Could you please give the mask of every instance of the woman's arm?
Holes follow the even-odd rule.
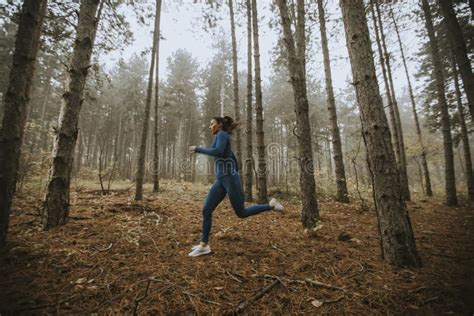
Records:
[[[200,153],[211,156],[223,158],[224,153],[228,140],[228,134],[224,132],[218,132],[216,136],[216,146],[212,148],[209,148],[195,147],[195,151],[196,153]]]

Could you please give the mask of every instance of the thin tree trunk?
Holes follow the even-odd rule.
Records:
[[[235,121],[240,123],[240,116],[239,93],[238,71],[237,60],[237,45],[236,38],[234,17],[233,0],[228,0],[228,2],[230,13],[231,30],[232,44],[232,54],[233,76],[233,91],[234,95],[233,99],[234,103],[234,109]],[[240,170],[242,168],[241,135],[241,129],[239,124],[236,131],[236,156],[238,165]]]
[[[84,0],[81,2],[77,29],[77,35],[74,47],[71,68],[69,72],[70,78],[69,87],[63,96],[64,100],[61,110],[59,121],[59,127],[55,139],[52,157],[52,163],[48,188],[44,203],[47,216],[43,229],[48,229],[57,226],[64,225],[67,221],[69,210],[69,192],[74,150],[78,134],[78,127],[79,115],[83,99],[83,92],[89,68],[97,28],[101,12],[104,2],[97,0]],[[98,11],[99,3],[100,7]]]
[[[445,88],[442,64],[439,52],[438,44],[433,25],[430,7],[427,0],[422,0],[422,8],[424,13],[426,26],[429,38],[429,42],[431,50],[432,61],[434,69],[434,78],[436,85],[438,104],[441,114],[441,118],[443,141],[445,164],[445,170],[446,202],[448,206],[453,206],[458,205],[456,189],[454,163],[453,146],[451,132],[451,125],[445,93]]]
[[[391,138],[393,141],[393,145],[395,153],[397,163],[397,167],[400,171],[400,162],[401,164],[400,151],[399,138],[397,137],[398,133],[397,131],[398,127],[396,120],[392,94],[389,84],[383,50],[379,33],[379,28],[374,6],[373,0],[370,1],[370,6],[376,39],[376,44],[377,44],[379,60],[383,76],[383,78],[386,95],[389,111],[391,127]]]
[[[300,171],[300,183],[301,197],[303,206],[302,211],[302,223],[305,229],[314,229],[320,219],[318,206],[316,198],[315,184],[310,125],[308,110],[308,104],[306,86],[306,80],[304,72],[304,66],[305,62],[302,50],[304,46],[300,42],[299,47],[299,55],[295,48],[295,44],[291,28],[291,22],[288,13],[288,8],[285,0],[276,1],[280,12],[284,35],[284,40],[287,52],[288,67],[293,88],[295,103],[296,120],[298,128],[298,136]],[[304,20],[304,0],[297,0],[297,8],[299,20]],[[301,40],[305,37],[304,23],[297,23],[296,38]]]
[[[82,160],[84,144],[84,139],[83,130],[80,128],[79,127],[78,133],[79,141],[77,153],[75,163],[75,167],[73,168],[73,172],[76,176],[78,174],[82,166]]]
[[[416,105],[412,87],[405,56],[401,39],[397,24],[391,7],[390,10],[390,14],[392,18],[397,36],[398,41],[405,73],[407,80],[409,94],[412,107],[413,116],[414,116],[416,130],[418,139],[421,149],[421,156],[423,172],[425,185],[423,188],[425,188],[423,192],[428,196],[432,196],[433,194],[431,186],[431,182],[426,155],[426,151],[425,147],[423,143],[421,130],[417,112],[416,109]]]
[[[12,67],[10,71],[8,86],[3,105],[4,111],[0,136],[0,247],[6,243],[12,199],[16,188],[17,176],[21,154],[21,148],[24,132],[31,85],[35,70],[36,59],[39,47],[39,41],[48,0],[25,0],[22,7],[16,39]]]
[[[331,126],[331,136],[334,153],[333,157],[335,166],[336,184],[336,200],[340,202],[349,202],[345,170],[344,166],[340,133],[337,121],[337,116],[334,93],[333,90],[331,69],[326,28],[325,14],[322,0],[318,0],[318,6],[320,27],[322,47],[324,59],[324,64],[326,87],[327,102],[330,122]]]
[[[156,60],[155,79],[155,94],[154,115],[155,113],[154,122],[154,141],[153,146],[154,150],[153,169],[153,193],[157,193],[159,189],[159,150],[158,148],[159,134],[158,130],[159,126],[159,117],[158,113],[159,109],[158,105],[159,103],[159,59],[160,37],[160,28],[161,8],[162,0],[157,0],[156,3],[157,8],[156,12],[157,26],[157,36],[155,36],[156,44],[156,51],[155,56]]]
[[[262,204],[268,202],[267,191],[267,173],[266,156],[264,139],[263,118],[263,110],[262,91],[261,82],[260,59],[258,25],[257,4],[257,0],[252,0],[252,10],[253,32],[254,51],[255,69],[255,76],[256,114],[256,127],[257,143],[258,165],[258,169],[257,173],[258,179],[258,203]]]
[[[160,5],[157,3],[161,0],[157,0],[155,15],[155,22],[154,27],[152,48],[147,93],[145,104],[145,109],[143,119],[142,131],[138,157],[137,162],[136,183],[135,200],[141,200],[143,196],[143,186],[145,174],[145,163],[147,142],[148,130],[150,115],[151,102],[153,83],[153,79],[155,64],[155,57],[157,48],[159,33]]]
[[[246,112],[247,116],[246,121],[246,143],[247,149],[245,167],[244,165],[245,177],[245,200],[250,203],[253,199],[252,189],[253,183],[253,171],[254,167],[253,154],[253,135],[252,120],[253,116],[252,105],[252,57],[252,25],[251,0],[246,0],[247,18],[247,108]]]
[[[383,105],[378,86],[363,0],[341,0],[340,4],[342,11],[347,43],[353,76],[353,83],[356,89],[357,102],[360,109],[362,132],[367,149],[367,156],[373,183],[374,200],[378,219],[378,226],[380,231],[382,256],[384,260],[397,266],[421,266],[421,261],[417,252],[413,233],[405,202],[400,187],[400,175],[395,160],[387,119],[384,112]]]
[[[473,19],[474,21],[474,0],[469,0],[468,3],[469,1],[469,5],[471,13],[471,19]]]
[[[396,135],[393,135],[398,138],[399,152],[399,169],[401,177],[400,178],[402,186],[402,192],[406,201],[411,200],[408,180],[407,167],[406,157],[403,133],[400,116],[398,105],[396,98],[392,75],[391,65],[390,60],[390,55],[387,48],[381,15],[379,1],[375,0],[375,4],[377,13],[380,30],[381,39],[384,56],[384,60],[386,64],[389,83],[391,91],[393,110],[395,115],[396,131]]]
[[[456,61],[459,66],[459,73],[461,77],[466,95],[468,100],[469,108],[472,120],[474,120],[474,76],[472,70],[471,63],[469,58],[465,40],[454,10],[452,0],[437,0],[440,6],[442,11],[450,43],[455,55]]]
[[[51,67],[49,67],[46,76],[47,77],[46,84],[46,89],[42,104],[41,110],[41,114],[39,120],[40,129],[37,134],[33,142],[31,149],[31,153],[34,153],[36,150],[36,146],[39,146],[41,139],[41,138],[44,133],[45,129],[44,124],[45,126],[45,119],[46,111],[49,101],[51,94],[52,87],[51,83],[52,71]]]
[[[296,6],[296,24],[295,29],[300,31],[295,31],[296,50],[297,58],[299,58],[302,62],[301,66],[303,70],[303,78],[306,78],[306,47],[305,24],[305,16],[304,1],[297,1]],[[293,7],[294,9],[294,4]],[[290,22],[291,24],[291,19]]]
[[[458,71],[455,56],[453,52],[452,56],[451,61],[453,72],[453,78],[455,89],[455,93],[456,99],[459,118],[459,122],[461,130],[461,137],[463,144],[464,159],[467,191],[469,201],[474,202],[474,176],[472,168],[472,161],[470,151],[469,139],[467,126],[465,121],[465,117],[461,97],[461,93],[458,78]]]

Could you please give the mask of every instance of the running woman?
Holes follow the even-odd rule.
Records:
[[[212,224],[212,216],[213,212],[227,194],[236,215],[240,218],[244,218],[258,214],[267,211],[274,210],[279,212],[283,212],[283,207],[276,199],[272,198],[269,204],[255,205],[248,208],[244,208],[244,196],[238,171],[237,161],[231,149],[230,135],[237,125],[233,122],[232,118],[227,116],[223,117],[215,117],[210,121],[209,130],[215,137],[213,142],[210,148],[205,148],[194,146],[189,147],[191,153],[200,153],[214,157],[214,168],[216,176],[216,180],[212,186],[205,201],[202,213],[203,217],[202,224],[202,234],[200,244],[192,247],[192,251],[188,255],[193,257],[208,254],[212,251],[209,245],[209,236]]]

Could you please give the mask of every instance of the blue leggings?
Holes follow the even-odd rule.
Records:
[[[212,213],[224,198],[226,194],[227,194],[236,215],[240,218],[245,218],[265,211],[272,210],[272,208],[269,204],[255,205],[248,208],[244,208],[244,198],[239,173],[234,173],[236,174],[222,176],[217,179],[212,186],[205,201],[203,209],[202,236],[201,241],[206,243],[208,242],[212,224]]]

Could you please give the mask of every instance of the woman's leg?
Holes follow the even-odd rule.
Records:
[[[235,173],[237,174],[224,176],[219,179],[227,192],[229,199],[234,210],[236,214],[239,218],[244,218],[258,214],[262,212],[268,211],[274,208],[268,204],[254,205],[248,208],[244,208],[244,196],[241,183],[239,174]]]
[[[225,189],[222,185],[219,180],[216,180],[209,191],[206,199],[204,205],[202,212],[203,217],[202,228],[202,235],[201,242],[208,244],[208,242],[212,224],[212,214],[215,209],[224,198],[226,193]]]

